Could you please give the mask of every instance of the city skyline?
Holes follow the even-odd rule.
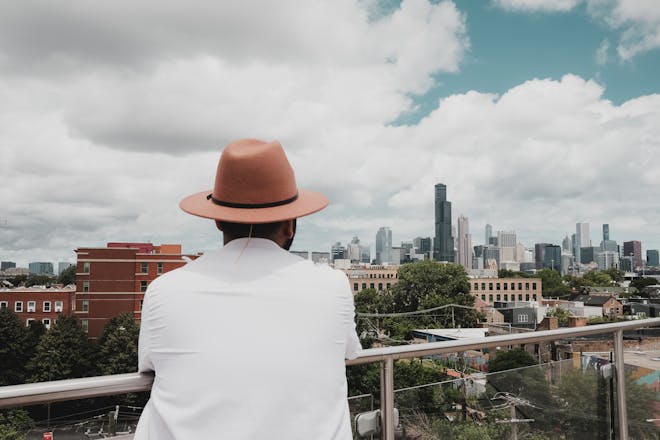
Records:
[[[476,245],[487,222],[496,230],[516,230],[520,242],[559,242],[581,219],[593,225],[610,224],[612,240],[641,240],[644,249],[660,249],[660,213],[653,201],[660,188],[660,38],[660,11],[652,2],[573,0],[498,0],[471,2],[417,0],[321,2],[194,2],[190,4],[118,1],[97,3],[75,0],[65,6],[8,3],[0,18],[0,162],[4,167],[0,191],[0,259],[25,265],[29,261],[72,261],[74,247],[101,246],[113,241],[182,243],[185,252],[203,252],[221,246],[221,236],[211,221],[188,217],[177,206],[185,195],[211,188],[220,149],[231,140],[248,137],[282,141],[301,187],[324,192],[332,202],[325,211],[299,220],[294,248],[327,250],[339,238],[345,243],[356,235],[371,243],[379,226],[390,226],[395,244],[419,236],[434,236],[433,184],[448,185],[453,211],[469,217]]]

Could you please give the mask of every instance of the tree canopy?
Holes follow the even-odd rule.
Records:
[[[25,365],[27,361],[26,350],[26,342],[27,334],[24,326],[18,316],[7,308],[0,308],[0,386],[18,384],[24,382],[25,378]]]
[[[76,318],[63,315],[59,315],[57,320],[48,332],[44,334],[37,346],[35,354],[31,361],[30,366],[33,372],[30,382],[36,382],[92,376],[96,373],[95,368],[96,357],[95,346],[88,341],[87,335],[80,327]]]

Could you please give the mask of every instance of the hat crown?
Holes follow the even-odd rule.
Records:
[[[253,204],[258,205],[280,202],[295,197],[298,192],[294,172],[279,141],[267,142],[251,139],[243,139],[231,143],[223,151],[218,164],[213,192],[213,198],[225,203],[247,205]]]

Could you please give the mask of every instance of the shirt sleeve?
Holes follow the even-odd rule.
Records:
[[[348,281],[342,273],[344,279],[343,286],[343,312],[346,335],[345,346],[345,359],[355,359],[360,353],[362,349],[359,338],[356,332],[355,311],[353,295],[351,291]]]
[[[141,319],[138,346],[138,372],[145,372],[154,371],[154,367],[150,357],[150,337],[149,318],[150,314],[149,309],[150,302],[149,288],[144,296],[142,309],[141,312]]]

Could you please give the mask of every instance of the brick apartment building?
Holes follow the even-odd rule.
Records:
[[[542,298],[542,278],[473,278],[469,280],[470,284],[470,293],[484,302],[491,306],[496,302],[523,301],[540,301]]]
[[[71,315],[75,306],[75,288],[71,286],[59,288],[49,288],[34,286],[32,287],[22,287],[7,289],[0,289],[0,308],[7,308],[14,312],[26,326],[32,321],[41,321],[48,328],[55,323],[59,314]]]
[[[398,280],[398,275],[399,265],[390,265],[386,266],[380,265],[371,265],[367,266],[352,266],[349,268],[341,269],[348,277],[351,288],[354,295],[365,289],[370,288],[379,291],[384,291],[390,289]]]
[[[74,312],[91,339],[96,339],[101,335],[104,327],[110,319],[124,312],[131,312],[139,323],[141,317],[141,308],[144,294],[150,282],[162,274],[185,265],[187,259],[195,259],[199,255],[182,255],[180,244],[164,244],[157,246],[150,243],[108,243],[106,248],[77,248],[75,308]]]

